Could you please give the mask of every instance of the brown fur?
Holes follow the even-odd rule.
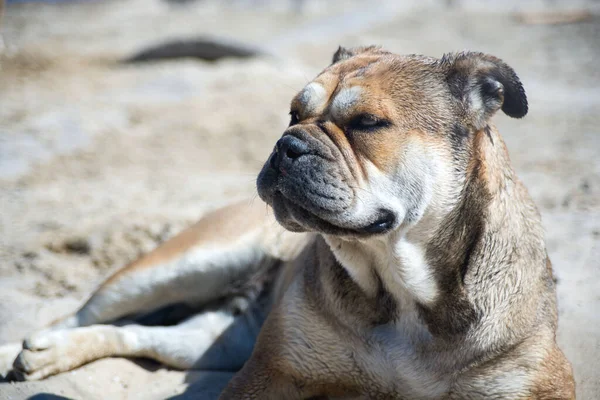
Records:
[[[536,380],[532,394],[532,398],[543,400],[558,399],[556,398],[567,399],[574,398],[575,389],[575,385],[572,368],[562,352],[555,345],[542,361],[536,376]]]

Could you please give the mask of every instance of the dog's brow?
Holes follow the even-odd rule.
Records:
[[[362,90],[360,86],[351,86],[353,87],[344,88],[335,96],[331,104],[331,112],[335,118],[342,118],[347,117],[350,111],[355,104],[359,101],[361,94]]]
[[[297,100],[304,109],[304,113],[313,113],[324,107],[326,101],[328,97],[325,88],[320,84],[316,82],[312,82],[305,87],[300,93],[297,98]]]

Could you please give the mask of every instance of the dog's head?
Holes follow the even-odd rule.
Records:
[[[464,182],[465,169],[470,157],[471,139],[476,132],[486,128],[489,118],[501,108],[510,117],[521,118],[527,113],[527,103],[523,87],[513,70],[499,59],[480,53],[463,53],[447,55],[440,59],[414,55],[400,56],[372,47],[347,50],[341,48],[334,54],[333,63],[296,95],[291,104],[291,121],[258,177],[258,190],[260,197],[273,207],[277,220],[291,231],[311,231],[344,236],[364,236],[384,233],[416,223],[430,210],[443,210],[458,196]]]

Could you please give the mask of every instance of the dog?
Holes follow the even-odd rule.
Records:
[[[514,70],[498,58],[477,52],[452,53],[439,58],[394,54],[377,47],[338,48],[331,63],[292,100],[289,124],[257,178],[258,194],[263,201],[243,202],[212,212],[195,225],[110,277],[77,312],[26,339],[14,363],[15,376],[27,380],[41,379],[107,356],[150,357],[172,367],[239,370],[220,396],[224,399],[574,399],[575,389],[571,366],[556,344],[557,315],[555,286],[538,210],[513,171],[503,139],[490,120],[499,109],[512,118],[522,118],[529,111],[525,91]],[[202,311],[174,326],[115,325],[108,322],[178,303],[202,307]]]

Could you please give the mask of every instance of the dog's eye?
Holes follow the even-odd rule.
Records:
[[[370,115],[364,115],[366,116],[361,116],[358,122],[360,126],[365,127],[373,127],[377,125],[378,124],[378,120],[374,117]]]
[[[389,125],[389,122],[386,120],[370,114],[362,114],[354,118],[353,118],[350,124],[350,128],[356,130],[368,131],[378,129]]]
[[[299,115],[298,113],[294,111],[290,111],[290,122],[289,126],[291,126],[296,125],[299,121]]]

